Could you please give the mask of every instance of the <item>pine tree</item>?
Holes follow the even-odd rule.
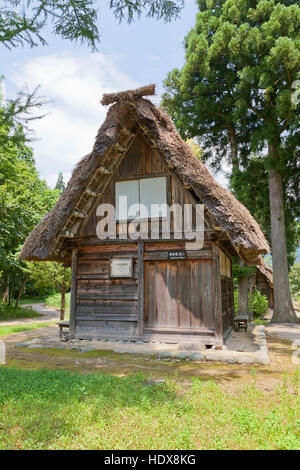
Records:
[[[264,166],[268,173],[274,282],[274,310],[273,321],[288,321],[296,319],[289,288],[282,175],[291,162],[295,162],[300,147],[299,124],[299,100],[295,99],[295,83],[299,75],[300,61],[300,45],[299,40],[300,10],[299,1],[283,0],[198,0],[199,10],[196,26],[186,38],[186,62],[182,70],[171,73],[165,83],[167,92],[163,99],[163,105],[171,114],[184,137],[202,136],[201,145],[217,164],[229,153],[230,137],[228,123],[233,123],[239,163],[247,164],[252,151],[264,155]],[[223,88],[218,85],[224,73]],[[294,179],[299,186],[299,177]],[[232,80],[226,80],[232,74]],[[226,150],[221,150],[222,144]]]

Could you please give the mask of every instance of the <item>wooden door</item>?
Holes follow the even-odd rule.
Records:
[[[212,266],[210,261],[202,260],[166,260],[162,261],[145,261],[144,284],[144,319],[145,327],[158,331],[168,329],[178,333],[181,330],[195,330],[205,328],[214,328],[214,317],[212,293]]]

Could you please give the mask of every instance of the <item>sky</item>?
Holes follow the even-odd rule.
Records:
[[[185,36],[194,25],[197,10],[195,0],[186,0],[185,5],[180,18],[169,23],[152,19],[142,18],[129,25],[125,22],[119,24],[105,2],[98,12],[98,25],[101,35],[101,41],[98,52],[92,52],[87,45],[82,45],[63,40],[50,34],[46,34],[48,46],[16,48],[10,51],[2,46],[0,51],[1,71],[5,77],[5,92],[7,98],[14,98],[19,90],[26,86],[31,90],[40,85],[39,95],[49,102],[40,112],[48,114],[43,119],[35,121],[31,126],[34,131],[34,140],[31,144],[33,148],[38,171],[51,187],[55,185],[59,171],[63,172],[65,181],[69,180],[72,170],[81,157],[91,151],[97,131],[104,119],[107,109],[100,105],[100,100],[103,93],[128,89],[152,83],[157,84],[157,96],[152,100],[159,105],[163,79],[171,69],[183,66],[184,60],[183,40]],[[218,179],[224,183],[224,176],[219,174]]]

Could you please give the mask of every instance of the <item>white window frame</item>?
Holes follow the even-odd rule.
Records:
[[[141,199],[141,181],[164,179],[164,187],[165,191],[164,195],[165,201],[158,203],[153,204],[168,204],[167,191],[167,176],[157,176],[155,177],[151,177],[139,178],[132,180],[123,180],[115,181],[115,188],[114,192],[115,196],[116,222],[125,222],[126,219],[122,218],[120,219],[118,212],[119,208],[119,198],[121,194],[117,192],[117,183],[134,183],[138,182],[138,202],[135,204],[142,204]],[[151,217],[151,214],[148,214],[148,220],[166,220],[168,215],[167,213],[161,215],[158,217]],[[127,221],[129,222],[133,220],[147,220],[139,216],[134,217],[134,216],[129,217],[127,213]]]

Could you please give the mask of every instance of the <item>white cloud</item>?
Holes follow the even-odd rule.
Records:
[[[69,178],[72,170],[81,157],[91,151],[97,131],[105,118],[106,110],[99,102],[103,93],[134,88],[140,85],[120,70],[113,61],[101,53],[93,54],[75,55],[69,52],[64,52],[56,55],[41,56],[15,65],[15,70],[12,76],[13,83],[20,89],[26,82],[30,90],[34,89],[37,85],[41,85],[40,94],[51,102],[43,107],[42,113],[50,113],[41,120],[34,121],[31,127],[34,129],[37,140],[32,143],[38,170],[51,186],[55,184],[59,171],[63,171],[65,179]]]

